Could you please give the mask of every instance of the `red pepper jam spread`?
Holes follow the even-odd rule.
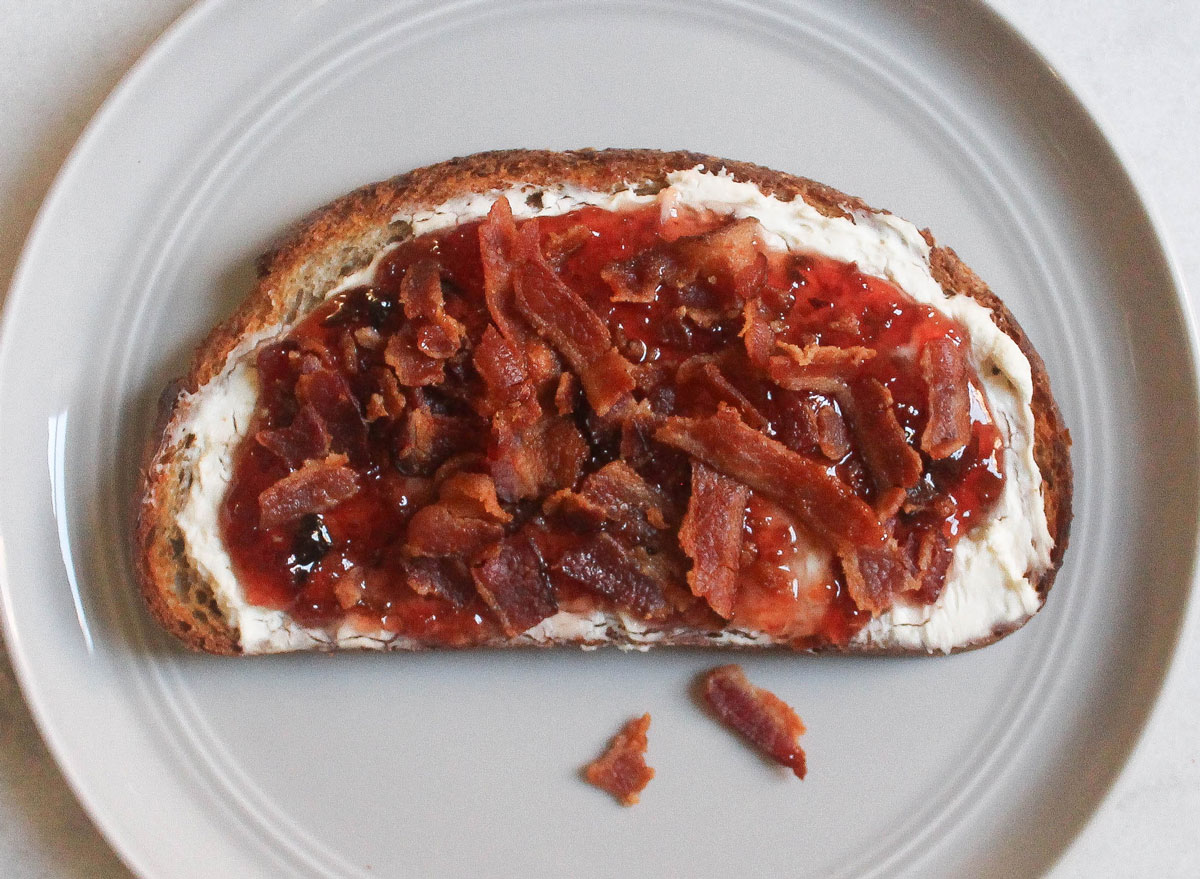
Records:
[[[940,594],[956,539],[991,508],[1003,485],[1001,442],[965,352],[963,327],[851,264],[770,248],[759,224],[707,211],[653,206],[616,212],[586,206],[564,215],[515,222],[505,198],[484,219],[406,241],[383,256],[372,284],[339,292],[256,356],[261,398],[248,436],[239,447],[221,515],[222,535],[250,603],[285,610],[304,625],[329,627],[349,619],[363,632],[388,631],[426,644],[468,645],[517,635],[557,612],[622,611],[651,629],[754,630],[799,647],[844,643],[896,599],[930,603]]]

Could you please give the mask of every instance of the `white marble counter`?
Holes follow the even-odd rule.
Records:
[[[1057,0],[993,0],[994,5],[1023,31],[1086,100],[1120,150],[1161,218],[1198,309],[1200,298],[1200,178],[1196,158],[1200,130],[1200,4],[1192,0]],[[187,4],[189,0],[0,0],[0,216],[0,290],[6,290],[20,248],[42,198],[81,130],[123,73]],[[1200,607],[1194,601],[1184,640],[1165,691],[1139,747],[1107,800],[1052,873],[1055,879],[1102,876],[1200,876]],[[72,796],[44,746],[17,689],[6,654],[0,653],[0,872],[13,879],[48,877],[103,879],[129,876]]]

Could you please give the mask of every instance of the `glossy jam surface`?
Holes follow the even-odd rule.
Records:
[[[751,491],[745,501],[733,609],[724,620],[687,586],[691,561],[676,536],[688,508],[693,476],[688,455],[621,420],[621,411],[703,418],[736,402],[742,418],[774,442],[820,465],[866,504],[884,503],[853,429],[834,453],[815,442],[810,414],[815,411],[853,425],[856,417],[836,390],[787,389],[747,354],[747,301],[779,342],[800,349],[869,349],[872,356],[837,373],[843,384],[876,380],[890,393],[892,413],[921,460],[921,480],[881,514],[883,525],[915,569],[927,544],[943,552],[990,510],[1003,486],[1003,450],[974,372],[965,375],[971,396],[969,441],[955,453],[935,459],[921,449],[931,392],[920,354],[932,340],[964,346],[966,331],[938,311],[916,302],[894,286],[832,259],[760,249],[752,270],[727,271],[704,255],[726,246],[711,235],[732,226],[729,218],[706,212],[662,213],[658,206],[617,213],[594,208],[517,223],[523,235],[531,225],[547,265],[604,322],[636,385],[612,411],[600,417],[554,344],[550,378],[538,388],[537,405],[587,448],[568,485],[550,486],[537,496],[503,497],[487,526],[500,539],[527,538],[558,611],[630,610],[629,600],[570,574],[570,554],[602,532],[639,564],[651,567],[669,609],[651,613],[653,625],[760,631],[799,646],[847,643],[871,616],[850,598],[839,558],[784,500]],[[261,397],[248,435],[236,452],[233,480],[221,512],[222,535],[250,603],[285,610],[305,625],[332,626],[349,617],[366,632],[381,629],[433,644],[467,645],[509,634],[471,575],[495,550],[433,556],[414,550],[408,528],[416,513],[443,496],[455,474],[495,474],[499,429],[474,357],[493,320],[486,299],[479,221],[401,243],[382,259],[372,284],[340,292],[256,355]],[[413,387],[397,382],[387,354],[389,339],[413,330],[401,297],[405,273],[422,259],[437,264],[446,313],[461,329],[461,344],[451,356],[438,360],[439,380]],[[270,437],[298,426],[301,398],[321,412],[321,454],[338,463],[331,492],[354,472],[352,495],[297,516],[264,517],[263,494],[305,466],[302,452],[289,458]],[[658,496],[657,513],[596,521],[568,512],[550,496],[579,490],[591,473],[624,459]],[[636,286],[652,292],[651,301],[614,301],[614,265]],[[918,580],[905,599],[932,602],[941,588],[942,576]],[[436,567],[439,589],[414,588],[414,570]],[[721,381],[694,379],[705,359],[709,354]],[[414,448],[414,438],[431,438],[428,448]]]

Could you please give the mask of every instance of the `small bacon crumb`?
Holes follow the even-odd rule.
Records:
[[[703,693],[706,701],[722,722],[739,733],[770,758],[791,769],[798,778],[803,779],[806,773],[806,757],[797,740],[805,731],[804,725],[793,709],[769,691],[750,684],[740,665],[732,664],[713,669],[706,673],[703,680]]]
[[[648,713],[637,718],[631,719],[612,740],[604,754],[586,767],[584,773],[586,780],[591,784],[613,795],[622,805],[631,806],[639,802],[639,795],[656,773],[654,769],[646,765],[644,757],[648,744],[647,733],[652,718]]]

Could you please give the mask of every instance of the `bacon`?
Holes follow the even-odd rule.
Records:
[[[946,574],[953,557],[952,550],[940,527],[935,526],[918,531],[909,539],[915,541],[916,546],[915,559],[915,566],[919,573],[918,591],[920,601],[932,604],[937,599],[944,585]]]
[[[801,401],[801,408],[822,454],[831,461],[840,461],[850,450],[850,439],[845,421],[841,414],[836,400],[817,394],[809,394]]]
[[[756,298],[746,301],[743,307],[743,328],[740,334],[743,340],[748,358],[753,365],[761,369],[765,369],[775,345],[775,334],[767,315],[767,311],[761,300]]]
[[[475,419],[434,413],[422,400],[418,405],[409,408],[405,414],[402,427],[397,433],[395,452],[396,465],[404,472],[413,475],[428,475],[452,455],[479,448],[483,439],[480,426]]]
[[[639,548],[627,550],[620,546],[611,535],[602,532],[589,536],[584,542],[562,554],[551,570],[577,585],[608,598],[618,607],[646,620],[661,619],[670,614],[671,606],[666,597],[666,584],[660,574],[650,563],[649,557]]]
[[[557,612],[558,606],[544,571],[536,548],[527,536],[519,534],[501,541],[493,554],[472,569],[475,587],[480,596],[496,615],[504,632],[510,637],[516,636]]]
[[[751,685],[739,665],[733,664],[711,669],[703,678],[703,693],[706,701],[719,719],[726,725],[737,732],[767,756],[791,770],[797,778],[804,779],[806,772],[806,756],[799,743],[799,737],[805,733],[805,726],[794,710],[770,691]]]
[[[855,407],[855,434],[860,452],[878,492],[883,493],[892,488],[908,489],[916,485],[921,477],[923,466],[920,454],[908,444],[906,435],[896,416],[891,392],[874,377],[854,383],[852,390]]]
[[[920,353],[919,366],[928,389],[928,420],[920,440],[922,448],[935,460],[948,458],[963,449],[971,438],[970,390],[967,363],[964,345],[953,339],[943,337],[927,342]]]
[[[406,559],[403,566],[407,584],[413,591],[422,596],[439,598],[449,602],[456,607],[462,607],[469,603],[475,594],[473,582],[467,566],[462,559],[450,556],[440,557],[417,557]]]
[[[686,578],[694,595],[705,599],[715,612],[726,619],[731,618],[737,590],[737,577],[742,546],[746,504],[749,497],[749,489],[701,463],[694,462],[692,466],[692,485],[688,508],[679,532],[679,540],[683,549],[694,563]]]
[[[380,367],[374,371],[380,390],[379,394],[381,405],[386,416],[390,418],[397,418],[406,407],[406,400],[395,376],[392,370]]]
[[[305,460],[322,458],[329,452],[331,439],[323,420],[311,405],[305,405],[300,408],[290,425],[285,428],[258,431],[254,436],[257,442],[281,458],[291,470],[297,469]]]
[[[347,465],[346,455],[330,455],[321,461],[309,461],[259,494],[260,527],[268,530],[288,524],[306,515],[331,510],[358,493],[360,487],[356,471]]]
[[[522,252],[525,258],[516,265],[513,275],[517,307],[533,326],[566,360],[579,376],[589,402],[599,414],[604,415],[635,388],[631,364],[616,351],[607,325],[576,292],[560,280],[541,255],[534,235],[522,234]],[[536,227],[526,225],[524,229],[536,234]]]
[[[385,348],[384,359],[394,372],[399,384],[411,388],[438,385],[445,381],[444,363],[442,359],[434,358],[419,350],[414,327],[410,325],[390,338]]]
[[[422,508],[415,513],[409,523],[405,549],[411,556],[456,556],[464,558],[471,558],[504,535],[503,525],[488,518],[473,516],[448,503],[438,502]]]
[[[512,516],[499,505],[495,484],[490,476],[482,473],[458,472],[448,477],[439,488],[439,496],[442,501],[450,504],[461,513],[502,523],[511,522]]]
[[[711,467],[795,512],[809,529],[838,546],[845,544],[873,544],[883,541],[883,531],[871,508],[846,485],[828,473],[825,466],[791,450],[746,425],[732,409],[724,408],[713,416],[701,419],[670,417],[655,435],[658,440],[681,450]]]
[[[624,461],[618,460],[609,463],[586,478],[580,492],[560,491],[547,500],[547,510],[595,529],[606,524],[609,530],[643,544],[656,544],[660,539],[660,533],[668,527],[664,512],[670,504],[662,492],[645,480]]]
[[[848,593],[858,607],[876,616],[890,608],[896,594],[918,588],[907,561],[892,537],[874,546],[843,546],[837,551],[841,560]]]
[[[677,380],[679,384],[693,384],[704,388],[718,403],[723,402],[737,409],[746,423],[757,430],[764,430],[769,423],[758,411],[750,400],[736,388],[722,372],[712,355],[694,355],[681,364],[677,372]]]
[[[763,240],[763,230],[757,220],[747,217],[706,233],[679,239],[676,245],[677,254],[683,266],[695,277],[703,279],[726,280],[732,284],[736,295],[742,297],[756,289],[758,285],[752,283],[753,276],[742,274],[748,272],[765,274],[765,256],[766,246]]]
[[[589,452],[588,445],[572,421],[566,417],[545,417],[530,425],[512,410],[506,410],[495,417],[492,424],[492,441],[489,453],[489,468],[500,496],[508,502],[539,496],[559,489],[572,487],[579,478]]]
[[[463,325],[445,312],[439,266],[433,259],[425,258],[413,263],[407,270],[401,282],[400,295],[406,318],[417,323],[416,344],[418,349],[427,356],[439,360],[448,358],[459,351],[465,335]]]
[[[566,260],[594,238],[592,230],[582,223],[577,223],[560,232],[549,235],[544,246],[547,259],[556,263]]]
[[[578,380],[573,373],[563,372],[559,377],[554,397],[555,410],[560,415],[570,415],[575,411],[579,386]]]
[[[536,385],[555,372],[554,356],[548,347],[523,322],[514,299],[513,269],[517,256],[517,229],[508,200],[502,197],[497,199],[478,229],[481,262],[484,279],[484,295],[490,317],[502,336],[518,351],[523,352],[528,363],[532,379]]]
[[[508,407],[519,407],[519,412],[513,412],[514,421],[531,422],[541,416],[541,408],[538,404],[536,388],[531,380],[526,358],[490,324],[486,329],[473,355],[473,362],[488,391],[482,409],[490,415]]]
[[[631,260],[613,262],[601,269],[600,276],[611,289],[611,302],[647,304],[655,301],[660,287],[677,280],[678,268],[667,255],[655,250],[648,250]]]
[[[355,464],[365,459],[367,452],[367,425],[348,381],[339,373],[318,366],[311,371],[303,374],[297,379],[295,389],[297,399],[301,406],[310,405],[319,417],[330,437],[330,445],[333,451],[346,453]]]
[[[639,795],[653,778],[656,772],[645,764],[645,755],[648,744],[647,734],[651,719],[649,714],[628,721],[621,730],[612,740],[604,754],[585,768],[585,778],[591,784],[611,794],[624,806],[632,806],[639,802]]]

